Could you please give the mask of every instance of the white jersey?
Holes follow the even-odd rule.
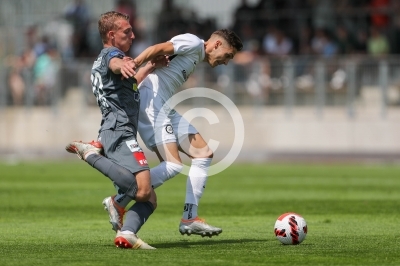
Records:
[[[204,40],[199,39],[198,37],[192,34],[182,34],[174,37],[169,41],[172,42],[174,49],[174,54],[170,56],[171,60],[168,67],[164,67],[156,69],[144,79],[140,85],[153,88],[153,91],[165,101],[167,101],[175,92],[189,77],[195,69],[198,63],[202,61],[205,57]]]

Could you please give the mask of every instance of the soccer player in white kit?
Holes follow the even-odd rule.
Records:
[[[138,66],[161,55],[169,55],[169,66],[156,69],[151,73],[139,84],[140,98],[140,106],[138,131],[146,146],[157,154],[160,164],[150,170],[151,182],[154,189],[160,186],[166,181],[178,174],[183,168],[181,159],[179,155],[179,150],[191,158],[191,165],[187,179],[186,194],[183,216],[179,225],[180,234],[195,234],[205,236],[219,235],[223,229],[206,224],[204,220],[199,218],[197,212],[200,199],[204,191],[212,158],[213,152],[199,133],[190,123],[174,110],[165,105],[168,100],[175,92],[189,77],[199,62],[203,61],[214,67],[222,64],[226,65],[243,46],[239,37],[230,30],[223,29],[213,32],[207,42],[192,34],[183,34],[175,36],[170,41],[150,46],[132,61]],[[110,223],[115,224],[122,221],[124,210],[131,200],[122,193],[118,193],[117,195],[104,199],[103,203],[110,216]]]

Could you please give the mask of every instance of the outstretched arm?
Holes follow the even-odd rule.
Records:
[[[135,62],[134,64],[133,60],[126,60],[115,57],[111,59],[109,63],[109,68],[113,73],[118,74],[122,74],[124,78],[128,78],[133,77],[136,73],[135,69],[136,67]]]
[[[154,59],[159,56],[170,55],[174,54],[174,48],[172,42],[167,42],[161,43],[151,46],[146,49],[133,60],[136,63],[137,67],[141,65],[145,62],[150,61]]]
[[[138,84],[139,84],[144,80],[146,76],[152,72],[155,68],[150,61],[145,66],[141,67],[137,72],[135,76],[135,80],[136,79]]]
[[[169,60],[167,56],[157,56],[157,57],[150,61],[144,66],[139,69],[134,76],[137,81],[138,84],[142,82],[145,77],[157,68],[168,66],[169,62]],[[132,58],[128,57],[124,57],[124,60],[133,60]]]

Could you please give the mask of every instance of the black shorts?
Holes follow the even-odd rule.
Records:
[[[127,169],[134,174],[135,173],[145,170],[150,170],[145,156],[142,149],[140,147],[134,134],[130,131],[123,131],[105,130],[100,132],[99,136],[99,140],[103,146],[105,156],[112,161],[117,164]]]

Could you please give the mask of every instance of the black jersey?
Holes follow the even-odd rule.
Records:
[[[94,63],[91,72],[92,91],[96,97],[98,106],[99,106],[102,114],[101,126],[99,132],[109,129],[118,130],[126,130],[133,131],[136,137],[138,125],[138,117],[140,100],[139,99],[139,93],[136,79],[132,78],[127,79],[123,78],[122,74],[114,74],[109,67],[110,60],[115,57],[122,59],[125,55],[122,51],[115,47],[109,47],[103,49]]]

